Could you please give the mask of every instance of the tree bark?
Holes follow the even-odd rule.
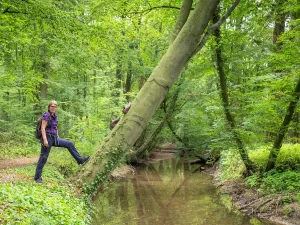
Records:
[[[186,22],[189,16],[192,6],[193,0],[183,0],[180,10],[179,15],[177,18],[177,20],[173,30],[171,41],[172,44],[178,35],[180,31]]]
[[[79,179],[85,184],[84,188],[85,192],[92,194],[96,191],[99,185],[106,181],[108,175],[123,158],[128,149],[134,144],[147,125],[148,122],[166,96],[169,90],[177,79],[185,65],[197,48],[201,37],[207,27],[210,20],[220,0],[213,0],[209,1],[201,0],[198,4],[172,45],[170,45],[167,51],[142,88],[137,95],[132,104],[131,108],[107,137],[103,141],[95,154],[91,158],[83,169],[79,173]]]
[[[141,147],[137,149],[136,154],[137,158],[141,158],[145,157],[148,152],[149,154],[156,143],[156,138],[158,134],[162,131],[165,125],[169,120],[171,117],[175,107],[178,97],[180,90],[181,85],[183,81],[183,77],[182,79],[180,79],[178,86],[172,98],[170,105],[167,110],[163,119],[156,129],[152,133]]]
[[[286,114],[277,134],[277,136],[273,144],[273,146],[270,152],[266,168],[265,170],[266,172],[274,168],[280,149],[281,148],[283,139],[286,134],[288,130],[288,127],[295,111],[296,105],[299,100],[300,96],[300,78],[297,84],[293,93],[293,98],[289,105],[287,109],[287,114]]]
[[[249,159],[248,154],[246,150],[243,142],[238,131],[237,131],[235,119],[230,110],[227,82],[227,77],[224,68],[224,62],[222,54],[221,32],[219,28],[217,28],[214,33],[214,34],[216,41],[216,65],[219,77],[220,85],[220,93],[222,100],[224,111],[227,121],[228,122],[230,126],[230,130],[232,133],[236,143],[242,160],[246,168],[246,174],[248,175],[253,168],[253,165]],[[220,19],[219,12],[216,12],[216,13],[213,20],[215,24]]]

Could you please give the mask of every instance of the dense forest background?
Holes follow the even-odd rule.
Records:
[[[14,148],[31,149],[35,146],[34,131],[36,121],[45,110],[49,100],[56,99],[59,104],[59,128],[61,137],[72,139],[82,149],[94,149],[108,133],[110,121],[121,115],[121,111],[124,105],[132,101],[169,46],[174,26],[182,1],[170,0],[126,1],[72,0],[62,1],[0,0],[0,148],[5,150]],[[167,142],[174,143],[191,154],[197,154],[203,150],[211,152],[236,148],[236,142],[224,113],[218,69],[218,61],[216,49],[221,49],[228,92],[228,108],[235,119],[235,129],[239,134],[246,148],[252,150],[262,146],[271,146],[275,139],[290,102],[294,98],[293,93],[299,78],[300,53],[299,38],[299,25],[300,5],[298,0],[273,0],[257,1],[242,1],[232,14],[221,27],[221,37],[211,36],[202,51],[192,58],[178,82],[170,91],[169,95],[155,114],[142,138],[147,139],[165,117],[168,107],[171,112],[165,127],[155,138],[155,143],[160,144]],[[284,143],[298,143],[300,135],[299,107],[297,107],[285,138]],[[221,3],[221,15],[233,3],[226,0]],[[174,102],[174,93],[178,98]]]
[[[45,224],[91,224],[92,196],[102,188],[115,168],[125,162],[132,162],[147,157],[154,147],[176,148],[178,156],[183,156],[189,166],[197,160],[214,165],[218,187],[232,184],[244,205],[239,210],[247,209],[250,215],[280,216],[284,219],[291,218],[291,224],[298,224],[300,216],[300,107],[298,103],[300,95],[300,0],[254,0],[250,1],[230,0],[195,1],[191,0],[115,0],[0,0],[0,166],[4,164],[15,167],[14,160],[21,160],[25,167],[0,169],[0,223]],[[73,141],[82,156],[92,156],[84,166],[78,166],[67,151],[52,149],[43,176],[45,183],[41,185],[32,180],[41,146],[34,134],[37,120],[46,110],[50,99],[58,102],[59,136]],[[122,115],[122,108],[131,101],[133,105],[126,115]],[[122,118],[115,128],[110,131],[110,122],[118,117]],[[184,170],[179,173],[186,182]],[[26,156],[32,161],[25,163]]]

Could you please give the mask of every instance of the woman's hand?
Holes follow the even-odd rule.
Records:
[[[49,147],[49,145],[47,139],[44,140],[44,145],[45,147]]]

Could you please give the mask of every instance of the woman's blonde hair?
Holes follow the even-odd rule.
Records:
[[[57,102],[55,100],[51,100],[48,105],[48,112],[50,110],[50,106],[53,104],[56,104],[54,105],[58,106]]]

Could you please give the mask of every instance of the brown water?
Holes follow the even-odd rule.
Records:
[[[125,179],[111,183],[103,193],[99,193],[95,201],[95,213],[92,225],[119,225],[123,224],[138,225],[243,225],[273,225],[271,223],[246,216],[232,210],[231,203],[228,198],[221,197],[217,190],[212,183],[212,177],[200,171],[200,165],[190,165],[179,160],[171,159],[137,167],[135,176],[131,179]]]

